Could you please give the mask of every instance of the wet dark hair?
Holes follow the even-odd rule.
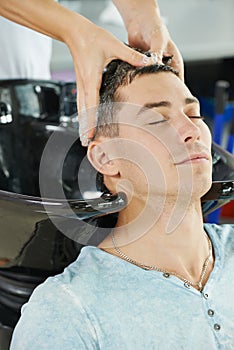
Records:
[[[126,62],[122,61],[118,59],[115,59],[108,64],[103,73],[102,82],[100,90],[100,95],[99,106],[97,114],[97,119],[96,132],[94,138],[101,135],[108,137],[114,137],[118,136],[119,132],[118,125],[118,121],[116,117],[116,113],[114,105],[114,102],[125,102],[123,95],[121,95],[120,90],[121,87],[129,85],[135,78],[147,74],[154,74],[162,72],[171,72],[178,76],[178,72],[171,67],[170,65],[166,64],[155,64],[147,66],[135,67]],[[150,58],[151,52],[144,52],[140,51]],[[172,57],[167,57],[165,62],[169,62]]]

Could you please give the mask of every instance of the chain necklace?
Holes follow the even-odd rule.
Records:
[[[170,275],[174,275],[180,279],[189,286],[198,287],[199,291],[202,292],[203,286],[203,281],[206,274],[209,263],[212,257],[212,245],[210,240],[207,234],[206,235],[208,241],[209,249],[209,254],[204,263],[203,266],[200,279],[198,282],[193,282],[185,278],[181,275],[175,272],[173,272],[163,269],[156,267],[158,266],[151,265],[147,265],[137,261],[131,258],[122,252],[122,250],[117,246],[114,235],[114,233],[112,230],[112,242],[115,250],[121,258],[122,258],[130,263],[131,263],[146,270],[155,270],[163,273],[167,276],[164,277],[169,277]]]

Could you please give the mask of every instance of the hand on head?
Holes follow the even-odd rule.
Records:
[[[152,52],[155,59],[155,63],[163,63],[163,58],[171,57],[171,66],[178,71],[181,79],[184,80],[184,71],[183,60],[181,55],[176,45],[172,40],[168,31],[165,25],[161,23],[159,24],[154,22],[150,25],[145,26],[141,23],[132,23],[133,29],[130,24],[128,31],[128,37],[130,46],[139,48],[148,51]],[[139,26],[137,31],[136,26]]]
[[[164,57],[172,56],[171,66],[179,72],[179,75],[182,80],[184,79],[184,70],[182,57],[176,45],[172,40],[168,31],[162,19],[158,5],[156,0],[148,0],[145,2],[141,0],[130,0],[126,1],[120,0],[113,0],[113,1],[121,14],[125,24],[128,34],[128,39],[130,46],[154,53],[155,61],[162,63]]]
[[[137,10],[138,16],[131,16],[132,21],[125,20],[125,24],[128,31],[129,42],[130,46],[153,52],[152,58],[148,58],[144,55],[128,47],[121,42],[110,33],[86,20],[84,22],[83,33],[78,39],[73,41],[70,48],[74,61],[77,81],[78,95],[78,104],[80,131],[81,142],[85,147],[88,143],[88,140],[93,136],[96,124],[96,107],[99,102],[99,91],[101,84],[103,69],[109,62],[116,58],[120,59],[129,63],[134,66],[140,66],[163,62],[163,57],[172,57],[171,62],[171,66],[177,70],[182,81],[184,77],[183,59],[178,49],[172,40],[166,27],[161,20],[160,15],[149,16],[147,10],[141,11],[139,7]],[[125,9],[128,4],[124,4]]]
[[[99,102],[99,92],[101,84],[103,70],[110,61],[117,58],[127,62],[134,66],[141,66],[149,64],[152,64],[152,59],[149,57],[128,47],[116,38],[110,33],[103,29],[86,20],[85,21],[83,29],[84,33],[81,37],[75,37],[73,41],[68,44],[73,57],[76,75],[78,95],[77,98],[77,102],[79,114],[80,134],[83,145],[87,145],[88,138],[92,138],[96,124],[96,107]]]

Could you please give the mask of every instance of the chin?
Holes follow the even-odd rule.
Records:
[[[204,176],[200,178],[198,182],[198,179],[194,185],[193,191],[193,195],[197,197],[197,198],[201,198],[203,196],[208,192],[212,185],[212,178],[210,177]]]
[[[190,198],[199,199],[205,194],[208,192],[211,187],[212,183],[212,178],[211,176],[204,173],[202,176],[195,176],[193,180],[190,179],[192,178],[183,179],[184,181],[179,183],[181,184],[180,185],[178,189],[178,183],[171,191],[167,191],[171,194],[173,193],[180,196],[182,198],[186,199]]]
[[[201,197],[211,188],[212,182],[212,168],[211,166],[207,167],[208,166],[204,167],[197,167],[192,169],[192,175],[191,177],[191,172],[188,172],[180,173],[182,181],[185,183],[181,185],[188,191],[188,194],[190,192],[192,196]]]

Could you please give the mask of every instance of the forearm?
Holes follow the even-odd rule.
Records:
[[[156,0],[149,0],[145,1],[139,0],[113,0],[113,2],[117,8],[121,15],[125,24],[126,28],[128,28],[129,23],[130,24],[138,18],[140,14],[144,14],[144,16],[147,20],[147,15],[149,19],[152,15],[161,25],[161,19],[159,7]]]
[[[4,1],[0,1],[0,15],[19,24],[23,25],[56,39],[66,43],[69,42],[69,37],[72,36],[72,32],[83,25],[88,20],[76,13],[62,6],[53,0],[10,0]]]

